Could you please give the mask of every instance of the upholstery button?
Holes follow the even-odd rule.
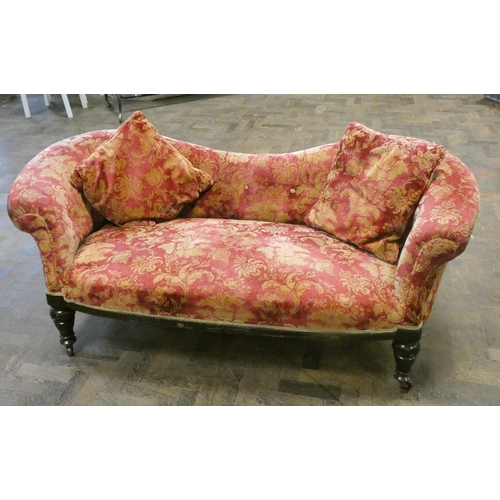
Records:
[[[244,186],[244,190],[248,190],[249,188],[249,186],[245,184]]]
[[[295,194],[296,192],[297,191],[293,188],[291,188],[290,191],[291,194]]]

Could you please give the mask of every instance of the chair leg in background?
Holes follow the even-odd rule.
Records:
[[[21,98],[25,115],[27,118],[31,117],[31,115],[28,102],[27,100],[27,96],[21,94]]]
[[[66,94],[61,94],[63,101],[68,117],[72,119],[73,115],[70,104],[68,98]]]
[[[88,102],[85,94],[79,94],[81,102],[83,108],[88,108]]]

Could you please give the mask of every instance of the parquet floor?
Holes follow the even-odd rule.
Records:
[[[34,240],[13,227],[6,213],[6,196],[17,173],[37,152],[57,140],[89,130],[115,128],[119,125],[116,111],[107,110],[102,95],[88,95],[89,109],[82,109],[77,95],[70,95],[74,118],[67,119],[62,102],[57,99],[46,109],[42,95],[29,96],[32,118],[25,118],[19,96],[0,95],[0,405],[339,405],[500,405],[500,145],[500,104],[485,100],[482,95],[220,95],[172,98],[168,101],[126,102],[123,117],[140,108],[162,134],[220,149],[247,152],[289,152],[339,140],[347,123],[354,119],[383,132],[415,136],[443,144],[465,162],[478,178],[481,191],[481,213],[468,250],[448,266],[432,315],[425,328],[422,349],[413,370],[414,389],[402,394],[392,376],[394,365],[390,343],[343,339],[312,345],[299,339],[281,339],[188,330],[167,330],[157,325],[117,321],[78,314],[75,328],[78,339],[75,358],[69,359],[60,345],[45,300],[41,266]]]

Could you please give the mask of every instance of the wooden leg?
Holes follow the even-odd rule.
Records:
[[[416,331],[408,330],[399,330],[396,334],[392,344],[393,349],[396,362],[396,369],[394,376],[399,383],[401,388],[405,390],[411,389],[412,383],[409,374],[420,350],[420,341],[422,333],[422,329]]]
[[[75,311],[68,308],[56,307],[52,307],[50,311],[50,315],[60,334],[60,343],[65,346],[67,354],[70,356],[74,356],[73,345],[77,339],[74,332]]]

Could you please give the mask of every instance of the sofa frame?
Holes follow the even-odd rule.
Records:
[[[410,372],[420,350],[420,342],[422,335],[422,328],[413,329],[403,328],[392,332],[382,331],[362,334],[358,333],[356,337],[361,340],[392,340],[392,345],[396,366],[393,377],[398,381],[401,388],[406,391],[411,389],[413,384],[410,376]],[[47,302],[50,307],[50,315],[60,335],[60,344],[64,346],[66,352],[70,357],[74,356],[74,345],[77,339],[74,330],[75,316],[76,312],[122,321],[138,321],[137,315],[117,312],[103,311],[81,305],[67,303],[62,297],[47,294]],[[180,321],[176,318],[141,316],[140,321],[159,324],[174,328],[201,328],[207,335],[209,331],[221,331],[228,333],[254,335],[261,335],[285,338],[301,338],[310,341],[327,339],[332,341],[350,334],[345,332],[330,333],[290,330],[279,332],[260,326],[231,325],[214,326],[194,321],[184,320]]]
[[[60,341],[69,356],[73,356],[76,337],[74,329],[75,313],[79,312],[113,319],[149,321],[175,327],[198,328],[204,331],[221,330],[226,332],[312,339],[335,338],[351,334],[359,338],[391,340],[396,366],[394,376],[403,390],[412,388],[410,372],[419,352],[423,326],[431,312],[437,290],[447,263],[461,254],[468,244],[478,212],[479,194],[476,181],[468,168],[451,153],[447,152],[418,206],[406,233],[399,259],[394,265],[394,274],[397,278],[394,293],[401,305],[401,321],[383,322],[343,328],[282,326],[253,322],[214,321],[180,315],[135,313],[131,310],[111,310],[66,297],[61,288],[60,277],[72,264],[80,248],[90,236],[101,231],[106,222],[68,181],[69,173],[98,146],[109,139],[115,131],[101,130],[68,138],[50,146],[33,158],[20,173],[11,190],[8,202],[9,215],[16,227],[32,235],[39,246],[46,284],[46,297],[52,319],[60,335]],[[249,185],[270,190],[268,179],[254,177],[253,166],[268,162],[294,161],[297,155],[306,159],[320,153],[332,157],[338,151],[339,143],[315,147],[302,152],[275,155],[230,153],[166,137],[195,167],[210,173],[215,179],[213,192],[231,193],[223,205],[212,212],[199,208],[212,195],[210,190],[180,214],[186,219],[207,217],[227,221],[232,219],[251,220],[257,209],[253,205],[245,212],[238,211],[238,196],[243,197]],[[304,187],[305,202],[297,207],[296,221],[279,210],[266,212],[263,218],[271,223],[303,224],[303,216],[319,193],[328,173],[326,162],[317,172],[315,179],[297,179],[297,189]],[[237,186],[231,186],[223,179],[222,164],[238,171]],[[66,226],[73,224],[74,213],[84,221],[81,228],[73,228],[69,237]],[[55,188],[64,193],[60,201],[51,203],[51,193]],[[296,189],[285,183],[280,188],[296,196]],[[436,215],[441,203],[447,203],[449,210]],[[57,247],[58,240],[65,242]],[[375,265],[373,260],[366,265]]]

